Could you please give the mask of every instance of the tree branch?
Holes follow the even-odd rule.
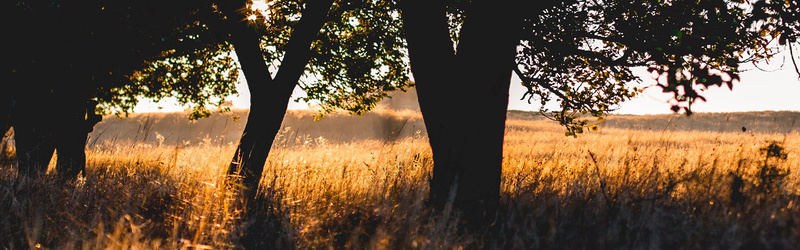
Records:
[[[226,29],[231,38],[230,42],[234,47],[241,68],[248,83],[248,88],[251,93],[259,93],[266,89],[268,84],[273,80],[268,68],[265,64],[263,56],[260,47],[260,42],[258,33],[247,23],[247,18],[243,11],[247,2],[246,0],[240,0],[238,1],[223,1],[217,4],[226,18]]]
[[[792,43],[790,42],[789,41],[788,46],[789,50],[791,59],[794,66],[795,70],[798,75],[799,79],[800,77],[800,68],[798,68],[798,65],[795,59],[795,57],[793,53]]]
[[[285,85],[280,88],[294,88],[297,83],[304,72],[312,53],[310,48],[312,43],[316,38],[321,28],[324,24],[328,17],[328,12],[333,4],[333,0],[317,0],[306,3],[306,9],[303,10],[301,18],[296,25],[286,46],[285,53],[280,68],[276,74],[275,81]]]
[[[576,108],[576,103],[573,102],[562,93],[559,91],[553,88],[553,86],[548,82],[535,79],[526,76],[520,71],[518,67],[515,66],[514,69],[515,74],[523,81],[528,82],[524,86],[529,90],[523,95],[522,100],[529,94],[532,96],[534,93],[532,88],[534,81],[539,86],[543,87],[551,92],[557,96],[561,98],[571,106]]]

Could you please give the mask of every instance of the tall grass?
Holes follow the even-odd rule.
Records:
[[[800,181],[797,167],[800,162],[800,133],[691,132],[674,130],[634,130],[609,127],[574,138],[564,137],[562,128],[545,120],[510,120],[507,128],[502,186],[502,204],[492,230],[484,232],[462,231],[454,211],[429,212],[424,203],[433,160],[425,136],[419,135],[390,141],[376,140],[340,141],[284,133],[278,138],[265,168],[258,205],[245,208],[238,207],[233,189],[225,184],[225,171],[235,146],[211,141],[181,145],[157,145],[131,142],[102,145],[88,151],[87,176],[68,186],[53,180],[28,180],[18,177],[12,167],[5,164],[0,171],[0,243],[5,248],[110,248],[117,249],[140,248],[345,248],[667,248],[790,248],[800,243]],[[243,209],[251,209],[254,216],[244,217]]]

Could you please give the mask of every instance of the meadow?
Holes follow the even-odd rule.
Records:
[[[795,124],[800,112],[761,112],[718,114],[631,116],[609,116],[596,131],[567,138],[559,125],[528,112],[510,112],[506,130],[501,205],[491,231],[476,233],[461,229],[456,211],[429,211],[424,203],[433,162],[419,113],[381,110],[359,117],[335,114],[313,122],[313,112],[291,111],[267,161],[257,204],[246,208],[238,207],[237,196],[226,182],[225,173],[245,118],[243,110],[190,122],[181,114],[140,114],[125,118],[107,117],[90,136],[87,151],[87,174],[75,184],[64,185],[52,179],[34,180],[19,178],[10,162],[0,164],[0,246],[7,249],[155,249],[394,248],[607,249],[630,248],[665,249],[741,249],[792,248],[800,244],[800,196],[800,129]]]

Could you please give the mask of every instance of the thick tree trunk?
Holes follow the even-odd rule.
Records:
[[[49,112],[46,108],[50,107],[48,100],[52,100],[50,93],[41,89],[25,88],[20,88],[14,91],[14,105],[11,117],[11,124],[15,132],[15,142],[18,165],[18,172],[23,175],[36,179],[45,174],[55,148],[55,141],[53,137],[53,123],[48,117]]]
[[[0,134],[4,135],[10,128],[10,123],[13,101],[13,97],[12,93],[10,89],[5,89],[7,90],[0,91]]]
[[[88,134],[100,119],[94,112],[94,107],[86,104],[86,92],[74,91],[64,91],[53,93],[45,93],[40,91],[24,90],[16,94],[14,99],[15,103],[10,121],[15,130],[15,142],[17,150],[18,169],[21,174],[34,178],[38,178],[46,172],[53,154],[57,152],[56,170],[59,177],[63,180],[74,180],[81,173],[85,171],[86,160],[85,147]]]
[[[85,149],[86,139],[93,126],[100,121],[100,117],[94,113],[96,102],[90,101],[92,86],[79,81],[74,84],[57,84],[66,79],[80,80],[80,71],[73,68],[67,69],[60,69],[55,66],[40,66],[44,69],[54,69],[44,74],[37,72],[25,72],[25,75],[39,76],[23,80],[31,81],[36,84],[18,84],[13,86],[10,107],[2,109],[9,112],[8,119],[10,125],[14,127],[18,166],[18,170],[21,174],[37,179],[45,173],[53,155],[57,151],[56,171],[62,180],[74,180],[81,172],[85,171],[86,159]],[[42,63],[42,65],[61,65],[57,63]],[[14,79],[18,81],[23,79]]]
[[[69,127],[61,128],[57,129],[55,138],[56,146],[56,153],[57,157],[56,166],[57,173],[60,179],[65,180],[73,180],[82,174],[85,177],[86,158],[85,147],[88,134],[85,129],[85,124],[84,120],[77,121],[75,120],[65,120]]]
[[[0,110],[7,111],[8,123],[0,122],[0,126],[5,131],[9,125],[14,127],[17,152],[18,170],[21,174],[37,178],[46,172],[53,154],[57,152],[56,171],[63,180],[75,179],[85,168],[86,163],[85,144],[88,133],[99,120],[91,106],[91,114],[87,114],[87,103],[94,88],[87,73],[97,69],[81,69],[89,62],[75,59],[84,58],[86,51],[78,48],[86,48],[78,40],[71,37],[76,35],[63,27],[82,27],[87,17],[73,15],[80,13],[67,11],[65,16],[61,16],[58,24],[45,24],[37,22],[21,28],[11,24],[11,40],[18,45],[31,42],[37,43],[24,46],[9,54],[10,72],[5,72],[9,79],[13,102],[13,107],[7,109],[0,104]],[[58,42],[51,39],[34,39],[46,33]],[[32,27],[46,28],[47,32],[38,31],[31,33]]]
[[[88,90],[79,94],[62,96],[60,103],[64,104],[62,115],[57,118],[61,125],[55,128],[55,136],[57,160],[56,164],[56,168],[59,178],[65,181],[75,180],[79,174],[86,175],[86,155],[85,150],[88,134],[92,131],[94,126],[102,119],[95,112],[95,103],[88,100]]]
[[[502,167],[503,141],[510,80],[521,19],[510,10],[515,7],[506,2],[473,1],[473,7],[467,14],[460,37],[456,55],[452,56],[452,45],[446,48],[444,44],[445,34],[444,9],[441,5],[431,8],[432,3],[427,1],[405,1],[402,9],[413,73],[416,82],[419,100],[425,121],[434,155],[434,168],[431,183],[430,199],[434,206],[442,209],[449,201],[471,221],[480,222],[493,218],[499,199],[500,178]]]
[[[31,126],[15,124],[15,137],[16,155],[18,163],[18,172],[23,175],[36,180],[45,174],[51,158],[54,152],[55,146],[55,142],[47,129],[43,129],[41,126],[29,125]]]
[[[435,164],[430,182],[430,195],[429,200],[436,208],[443,208],[447,202],[456,174],[453,168],[454,164],[448,164],[448,151],[452,149],[445,138],[447,131],[446,121],[455,117],[451,112],[456,110],[459,97],[456,93],[460,88],[453,87],[455,66],[455,54],[449,33],[444,2],[442,1],[406,0],[401,2],[402,15],[413,75],[415,80],[420,107],[428,133],[429,141],[431,145]]]
[[[327,18],[327,13],[334,1],[326,0],[324,1],[313,1],[307,4],[287,46],[280,68],[273,81],[261,53],[258,34],[243,21],[247,18],[238,10],[244,7],[247,1],[229,2],[223,6],[223,12],[227,15],[231,40],[246,78],[251,97],[251,106],[246,125],[229,169],[229,174],[243,177],[241,181],[246,190],[244,195],[247,200],[251,200],[255,197],[266,160],[275,137],[278,133],[292,93],[304,71],[310,56],[310,46]]]
[[[11,115],[13,104],[13,95],[10,89],[5,90],[0,92],[0,137],[5,138],[6,132],[7,134],[10,128]],[[7,157],[7,142],[1,139],[0,140],[0,159],[0,164],[12,161]]]

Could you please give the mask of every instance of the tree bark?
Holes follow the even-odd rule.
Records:
[[[228,2],[224,5],[222,10],[227,16],[231,40],[246,78],[251,97],[251,105],[244,131],[228,171],[230,175],[241,176],[241,182],[245,189],[245,200],[254,200],[266,160],[275,137],[279,131],[284,116],[293,90],[305,70],[305,66],[310,58],[310,45],[327,19],[327,13],[334,1],[330,0],[309,2],[292,34],[279,70],[273,80],[264,59],[260,47],[258,34],[242,20],[247,19],[239,10],[243,8],[247,1]]]
[[[499,202],[500,179],[502,168],[503,143],[509,87],[515,50],[519,37],[521,19],[509,1],[494,2],[474,0],[462,28],[456,54],[452,55],[453,51],[446,28],[443,3],[433,3],[426,1],[404,1],[402,8],[404,25],[407,38],[412,70],[416,82],[419,100],[427,128],[434,156],[434,167],[430,195],[432,205],[442,209],[449,201],[470,221],[478,223],[493,219],[495,210]],[[445,46],[445,37],[449,46]]]
[[[429,200],[436,208],[443,208],[447,202],[456,174],[452,164],[448,164],[448,152],[451,148],[445,137],[447,130],[447,121],[454,117],[449,111],[455,111],[459,97],[454,93],[460,89],[447,86],[454,82],[452,72],[456,71],[455,62],[455,54],[449,33],[444,2],[440,1],[406,0],[401,2],[402,18],[408,46],[411,68],[417,90],[418,100],[427,130],[435,164],[430,182],[430,191]]]

